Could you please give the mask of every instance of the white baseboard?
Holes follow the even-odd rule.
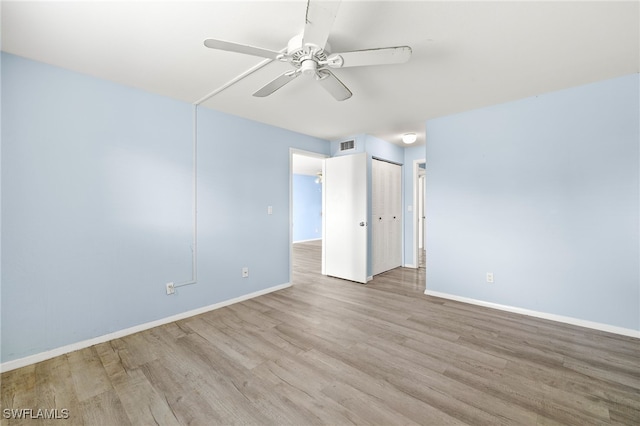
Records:
[[[631,329],[595,322],[565,316],[542,312],[521,308],[498,304],[460,296],[443,293],[426,289],[424,292],[425,295],[433,296],[476,305],[530,316],[554,321],[593,329],[631,337],[640,338],[640,330]]]
[[[415,265],[411,264],[405,264],[403,266],[406,268],[418,269],[417,268]]]
[[[290,282],[265,289],[207,306],[188,311],[164,318],[135,326],[86,340],[57,348],[0,364],[0,372],[5,372],[47,360],[68,353],[136,333],[142,331],[201,314],[240,302],[286,288],[291,287]]]

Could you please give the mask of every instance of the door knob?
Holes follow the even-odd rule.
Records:
[[[363,227],[366,226],[366,222],[361,222],[360,221],[359,226]]]

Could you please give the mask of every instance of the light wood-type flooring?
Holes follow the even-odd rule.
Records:
[[[272,425],[414,424],[433,425],[459,424],[480,425],[514,424],[573,425],[640,424],[640,340],[451,301],[424,296],[424,270],[400,268],[384,273],[365,285],[320,276],[320,247],[317,242],[294,245],[294,285],[290,288],[2,374],[2,409],[68,409],[69,420],[7,421],[3,415],[2,424],[109,425],[196,425],[239,424]]]

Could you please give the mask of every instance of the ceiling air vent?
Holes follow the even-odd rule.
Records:
[[[343,152],[341,151],[351,150],[355,148],[355,141],[353,140],[348,140],[350,141],[341,142],[340,145],[340,151]]]

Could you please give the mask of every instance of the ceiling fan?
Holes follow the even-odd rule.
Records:
[[[331,69],[365,66],[403,63],[409,60],[412,49],[408,46],[387,47],[338,53],[332,53],[330,46],[327,42],[329,34],[334,22],[340,3],[339,1],[319,1],[309,0],[307,4],[306,19],[303,33],[290,39],[285,50],[278,51],[215,39],[208,39],[204,41],[204,45],[209,48],[247,54],[287,62],[294,68],[285,72],[255,92],[252,96],[263,97],[270,95],[302,74],[312,76],[330,94],[338,101],[343,101],[351,97],[352,93],[333,73]]]

